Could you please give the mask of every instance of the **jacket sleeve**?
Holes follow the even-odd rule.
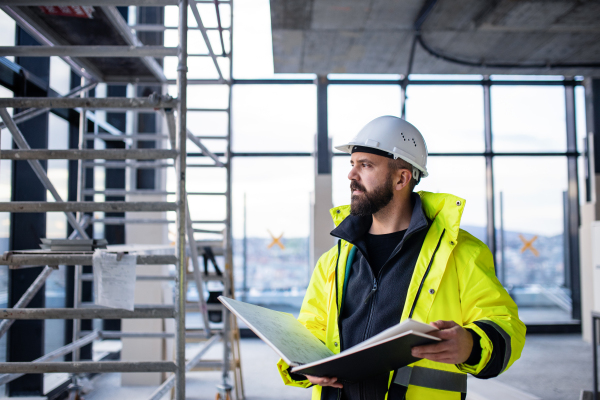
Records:
[[[327,312],[328,303],[330,295],[327,289],[329,260],[329,252],[321,256],[314,270],[304,298],[298,319],[308,330],[325,344],[326,338]],[[309,387],[313,385],[307,380],[296,380],[302,376],[300,375],[289,373],[289,365],[281,358],[277,364],[278,370],[283,380],[286,385],[301,387]]]
[[[461,304],[464,328],[470,329],[480,338],[478,343],[481,351],[478,364],[472,365],[465,363],[456,366],[461,370],[483,379],[497,376],[506,370],[520,357],[525,341],[525,325],[519,320],[517,306],[498,280],[495,275],[492,254],[486,246],[469,234],[465,234],[462,241],[466,248],[465,257],[469,262],[461,262],[461,257],[457,255],[457,268],[459,276],[459,288],[461,295]]]

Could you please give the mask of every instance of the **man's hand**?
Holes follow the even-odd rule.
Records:
[[[445,321],[439,320],[429,324],[436,327],[441,331],[432,332],[427,334],[441,338],[443,341],[433,344],[418,346],[412,348],[412,356],[422,358],[434,361],[451,364],[460,364],[464,362],[469,358],[473,345],[473,339],[471,333],[453,321]]]
[[[314,376],[306,375],[306,378],[312,383],[316,385],[325,386],[329,386],[337,388],[342,388],[343,386],[341,383],[337,382],[337,378],[335,377],[318,377]]]

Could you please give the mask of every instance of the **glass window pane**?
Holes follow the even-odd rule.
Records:
[[[438,193],[449,193],[465,199],[466,205],[461,221],[461,227],[485,242],[486,238],[486,226],[487,222],[486,215],[485,178],[485,161],[483,157],[430,157],[428,161],[429,176],[425,178],[415,187],[415,191],[428,191]],[[350,183],[347,177],[350,170],[350,156],[338,156],[334,157],[332,178],[333,196],[334,207],[350,203]]]
[[[314,189],[314,160],[310,157],[270,158],[237,158],[233,160],[233,218],[235,286],[240,291],[243,287],[243,249],[244,227],[247,233],[247,285],[249,292],[246,297],[247,301],[269,305],[284,305],[298,311],[313,267],[309,265],[310,202],[311,193]],[[281,236],[279,240],[285,248],[281,248],[274,239]],[[244,198],[247,206],[244,212]]]
[[[566,152],[566,132],[565,99],[564,88],[559,86],[492,86],[491,91],[493,148],[494,152]]]
[[[498,249],[499,255],[497,269],[499,276],[519,306],[519,312],[524,322],[541,321],[558,321],[571,320],[570,299],[570,291],[565,287],[569,284],[565,277],[564,246],[564,217],[563,194],[567,189],[567,163],[565,157],[495,157],[494,162],[495,186],[497,203],[496,224],[498,231]]]
[[[350,140],[370,121],[380,116],[387,115],[400,116],[400,89],[398,85],[330,85],[328,89],[328,119],[329,136],[333,141],[333,146],[344,144]]]
[[[487,224],[486,205],[485,159],[481,157],[428,157],[428,168],[429,176],[425,178],[415,187],[415,191],[426,191],[440,193],[450,193],[466,200],[460,227],[486,243],[486,228]]]
[[[483,90],[481,86],[447,86],[409,85],[407,91],[406,119],[420,130],[426,141],[430,153],[481,152],[485,151],[484,131]]]
[[[232,147],[234,152],[313,152],[316,130],[316,87],[312,85],[238,85],[233,88],[232,98],[234,111],[232,115],[233,119]]]

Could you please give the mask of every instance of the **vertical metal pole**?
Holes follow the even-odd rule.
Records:
[[[563,209],[563,277],[564,281],[563,286],[566,288],[571,288],[570,265],[570,261],[571,257],[570,254],[569,231],[569,216],[570,212],[569,207],[568,191],[562,191]]]
[[[598,400],[598,375],[597,354],[597,345],[598,347],[597,338],[597,326],[598,320],[596,316],[592,315],[592,331],[593,337],[592,335],[593,343],[593,399]]]
[[[244,193],[244,223],[243,230],[244,228],[243,247],[243,289],[242,287],[244,302],[247,297],[248,288],[247,283],[247,210],[246,193]]]
[[[83,269],[82,265],[75,265],[74,270],[74,291],[73,308],[79,308],[82,296],[82,282],[81,280]],[[84,201],[85,180],[86,176],[86,169],[84,160],[78,160],[78,172],[77,201],[81,202]],[[87,122],[86,109],[82,108],[80,112],[79,129],[79,144],[78,148],[81,150],[86,148],[86,141],[85,136],[87,133]],[[81,328],[81,319],[73,319],[73,332],[72,342],[78,341]],[[77,347],[72,354],[72,361],[80,361],[80,347]],[[77,220],[82,222],[84,214],[80,211],[77,215]],[[87,79],[82,76],[80,85],[83,86],[87,84]],[[80,94],[81,99],[88,96],[88,92],[85,91]]]
[[[579,251],[579,228],[580,224],[579,213],[578,167],[577,160],[575,102],[575,92],[572,80],[565,80],[565,94],[567,143],[568,181],[568,232],[565,232],[568,236],[570,283],[572,302],[572,318],[576,320],[581,320],[582,316],[581,311],[581,297],[580,274]]]
[[[185,400],[185,303],[186,253],[185,249],[186,219],[186,155],[187,125],[186,121],[187,111],[187,44],[188,0],[179,0],[179,37],[177,78],[178,94],[178,108],[176,137],[179,153],[176,164],[176,172],[178,180],[178,184],[176,189],[178,202],[176,250],[178,259],[178,265],[176,277],[175,299],[176,333],[175,337],[176,359],[177,368],[175,382],[175,399],[180,400]]]
[[[504,223],[503,212],[504,209],[503,204],[503,193],[501,190],[499,194],[500,210],[500,241],[501,263],[501,271],[500,280],[503,285],[506,286],[506,270],[505,247]]]
[[[233,297],[234,294],[232,290],[233,278],[233,238],[231,226],[232,226],[232,156],[231,152],[232,128],[232,100],[233,44],[233,1],[230,2],[231,14],[229,61],[229,82],[228,111],[227,131],[226,160],[227,175],[226,218],[225,255],[225,268],[224,293]],[[222,382],[223,388],[232,388],[229,384],[229,376],[230,358],[232,338],[231,329],[231,321],[232,317],[228,309],[224,307],[223,312],[224,329],[223,332],[223,359]]]
[[[495,221],[494,187],[493,176],[493,157],[492,134],[491,99],[491,83],[488,76],[483,79],[484,103],[485,144],[486,176],[487,221],[487,244],[494,258],[496,258],[496,244]]]

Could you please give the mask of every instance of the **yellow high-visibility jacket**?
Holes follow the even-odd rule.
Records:
[[[473,366],[464,364],[446,364],[423,359],[395,372],[390,370],[389,385],[400,384],[407,386],[406,399],[448,400],[461,399],[466,391],[466,372],[477,376],[489,362],[493,351],[493,343],[475,321],[493,327],[504,339],[503,372],[520,357],[525,341],[525,327],[518,317],[517,306],[495,276],[492,254],[486,245],[458,227],[466,201],[454,195],[419,192],[425,214],[432,222],[423,244],[412,276],[402,314],[401,320],[405,320],[414,306],[413,319],[427,323],[439,320],[452,320],[465,328],[472,329],[480,336],[481,356],[479,364]],[[337,323],[338,315],[336,299],[341,305],[347,258],[353,244],[343,241],[321,256],[315,268],[305,296],[298,320],[329,348],[335,354],[339,353],[340,334]],[[290,376],[287,364],[281,359],[277,365],[285,384],[300,387],[311,387],[309,380],[297,381]],[[330,210],[336,227],[349,214],[351,206],[342,206]],[[314,385],[311,400],[319,400],[321,396],[321,386]],[[337,284],[335,279],[336,261],[339,266]],[[444,382],[453,381],[450,389]]]

